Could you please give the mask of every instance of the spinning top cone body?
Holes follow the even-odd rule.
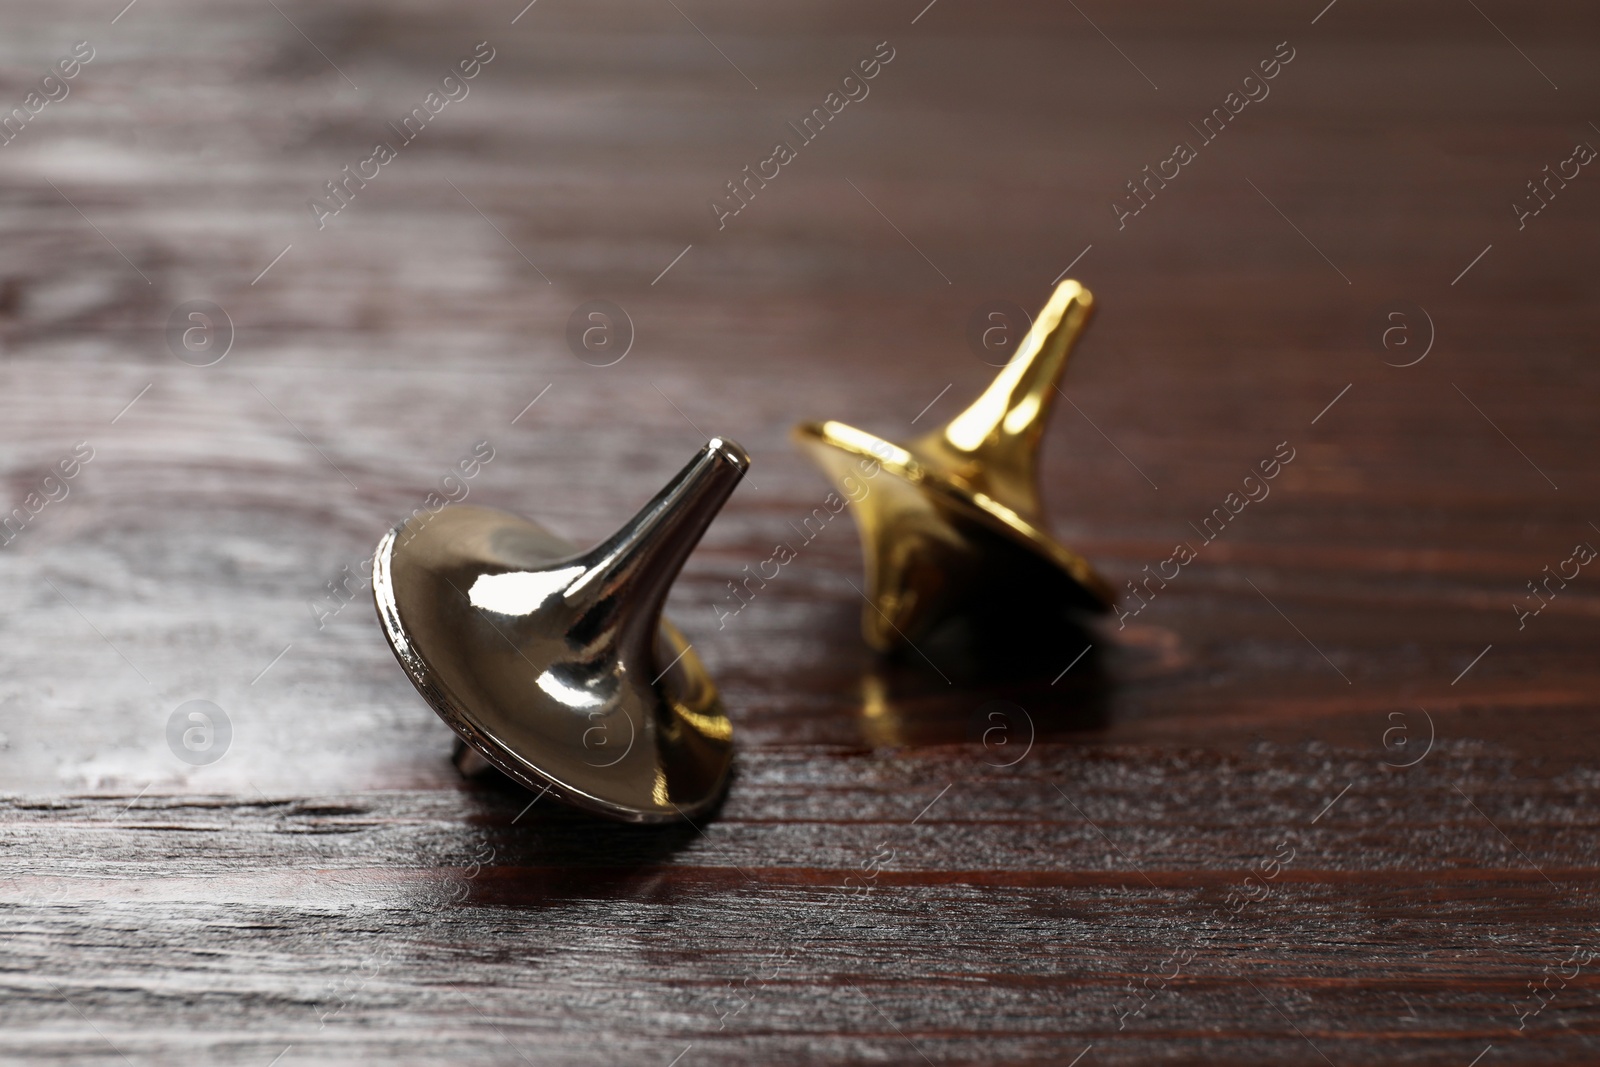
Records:
[[[632,822],[664,822],[692,816],[715,803],[725,785],[732,757],[732,731],[711,679],[683,636],[661,617],[662,604],[683,563],[748,467],[748,455],[732,441],[713,439],[628,525],[588,553],[517,515],[477,507],[455,506],[413,517],[382,538],[374,562],[374,591],[380,622],[397,658],[419,691],[465,744],[463,769],[481,759],[527,787],[596,813]]]
[[[863,635],[872,648],[886,652],[915,641],[951,614],[981,606],[988,600],[1028,598],[1095,611],[1108,611],[1116,596],[1085,559],[1054,540],[1044,529],[1037,487],[1037,452],[1070,350],[1092,314],[1093,296],[1074,280],[1060,283],[1007,365],[976,401],[940,429],[900,446],[836,421],[797,425],[793,435],[852,501],[862,542],[870,603],[863,610]]]

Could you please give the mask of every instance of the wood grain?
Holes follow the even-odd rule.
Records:
[[[83,441],[94,458],[0,550],[0,912],[0,1060],[76,1064],[592,1063],[1577,1064],[1600,1058],[1597,830],[1600,574],[1583,569],[1519,627],[1528,586],[1599,535],[1596,177],[1585,168],[1520,228],[1511,205],[1580,141],[1599,144],[1596,14],[1585,4],[1075,5],[621,3],[136,3],[73,3],[0,6],[0,116],[79,40],[96,56],[0,153],[0,477],[14,509]],[[663,832],[596,824],[507,787],[462,783],[447,763],[450,737],[392,662],[363,588],[345,605],[328,591],[481,440],[495,456],[467,486],[471,502],[527,513],[581,543],[609,534],[710,435],[734,436],[754,455],[752,473],[685,570],[668,609],[720,681],[740,743],[735,783],[715,819]],[[857,543],[841,517],[723,626],[728,581],[773,552],[828,489],[786,439],[794,421],[830,416],[901,438],[953,413],[993,373],[966,344],[969,316],[990,299],[1037,306],[1068,264],[1099,301],[1046,442],[1043,493],[1055,530],[1124,589],[1169,555],[1283,441],[1296,453],[1279,476],[1138,613],[1077,628],[1017,617],[1011,633],[958,627],[899,661],[878,661],[860,643]],[[495,58],[321,230],[307,205],[485,40]],[[884,40],[895,56],[723,229],[709,205]],[[1111,204],[1282,43],[1294,60],[1122,228]],[[601,369],[567,349],[568,316],[597,297],[625,307],[637,335],[625,360]],[[220,304],[235,328],[227,357],[201,368],[174,358],[168,318],[192,299]],[[234,731],[223,759],[193,767],[168,749],[168,716],[194,698],[220,705]],[[1395,300],[1424,308],[1437,336],[1423,360],[1377,341]]]

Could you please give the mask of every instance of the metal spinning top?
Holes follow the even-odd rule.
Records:
[[[595,813],[631,822],[665,822],[693,816],[716,802],[725,785],[732,757],[732,729],[707,671],[683,636],[660,615],[670,587],[684,562],[748,468],[749,456],[733,441],[713,439],[625,527],[588,553],[521,517],[480,507],[454,506],[415,516],[384,536],[374,557],[373,582],[378,616],[393,651],[420,693],[459,736],[456,765],[466,774],[492,766],[529,788]]]
[[[978,399],[940,429],[901,446],[836,421],[798,424],[793,434],[855,506],[854,511],[863,547],[869,602],[863,611],[863,633],[868,645],[884,653],[914,641],[949,616],[1003,598],[1027,597],[1102,612],[1114,604],[1115,593],[1084,559],[1046,534],[1037,489],[1037,451],[1069,352],[1092,314],[1093,297],[1074,280],[1060,282],[1009,362]]]

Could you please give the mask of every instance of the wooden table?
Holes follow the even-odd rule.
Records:
[[[5,242],[0,243],[0,452],[15,529],[0,558],[6,669],[0,681],[0,1060],[76,1064],[1080,1063],[1417,1064],[1595,1063],[1600,1057],[1597,816],[1600,572],[1574,561],[1574,545],[1600,543],[1596,336],[1600,178],[1572,150],[1600,143],[1600,18],[1584,3],[1011,4],[634,2],[324,3],[6,3],[1,106],[16,107],[78,40],[94,54],[0,149]],[[448,734],[395,665],[357,578],[380,533],[439,491],[531,515],[583,544],[612,531],[709,435],[736,437],[755,466],[678,581],[669,610],[719,679],[738,734],[737,776],[722,811],[700,826],[654,831],[599,824],[454,775]],[[997,299],[1035,308],[1066,270],[1100,303],[1047,437],[1043,489],[1055,530],[1125,589],[1189,541],[1197,556],[1138,610],[1071,633],[1035,629],[1005,657],[957,635],[885,662],[861,645],[856,537],[836,521],[734,618],[726,584],[787,539],[829,487],[786,440],[792,422],[830,416],[903,438],[951,416],[993,373],[966,339],[974,311]],[[596,298],[625,308],[635,336],[622,362],[580,361],[565,340],[573,309]],[[214,763],[180,761],[168,722],[190,700],[213,705]],[[1295,458],[1209,542],[1201,523],[1282,447]],[[471,481],[442,481],[483,440],[494,454]],[[736,215],[725,185],[767,172]],[[790,129],[817,107],[829,120],[809,142]],[[357,172],[336,215],[324,183]],[[883,52],[871,81],[842,79]]]

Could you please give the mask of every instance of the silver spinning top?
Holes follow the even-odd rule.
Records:
[[[465,774],[491,765],[528,788],[592,812],[631,822],[665,822],[693,816],[714,804],[725,787],[732,756],[732,730],[710,677],[685,638],[661,616],[664,601],[682,565],[750,465],[746,452],[732,440],[713,439],[626,526],[588,553],[525,518],[482,507],[454,506],[415,516],[384,536],[374,557],[373,582],[378,616],[392,649],[416,688],[459,737],[457,765]]]

